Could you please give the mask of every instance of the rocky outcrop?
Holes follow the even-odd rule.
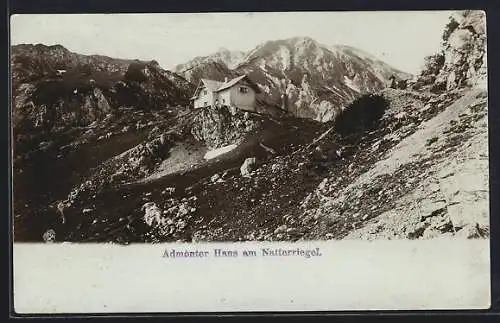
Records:
[[[17,45],[12,47],[12,86],[13,98],[12,105],[13,133],[16,144],[15,155],[22,155],[50,137],[73,131],[78,127],[88,126],[109,116],[121,113],[127,109],[144,111],[166,109],[177,109],[181,105],[189,105],[189,97],[194,86],[176,74],[162,69],[155,61],[145,62],[117,59],[101,56],[87,56],[73,53],[61,46],[48,46],[40,45]]]
[[[425,67],[415,85],[415,88],[423,88],[428,87],[435,92],[442,92],[466,86],[473,86],[478,85],[486,89],[487,66],[486,43],[486,30],[485,11],[479,11],[469,10],[456,13],[451,16],[449,21],[443,34],[443,40],[440,52],[427,58]]]
[[[250,157],[252,158],[247,158],[241,166],[240,168],[240,172],[242,176],[251,176],[251,174],[256,168],[257,170],[257,161],[255,157]]]
[[[239,144],[245,137],[250,132],[258,128],[262,124],[256,119],[250,117],[248,113],[237,111],[234,115],[226,108],[210,108],[204,109],[200,109],[196,111],[190,126],[191,133],[195,139],[202,142],[210,149],[218,148],[232,144]]]
[[[99,192],[108,187],[120,185],[140,179],[144,178],[151,174],[168,155],[170,150],[178,139],[174,134],[162,134],[156,138],[142,143],[104,162],[95,169],[91,175],[78,186],[72,189],[67,198],[70,204],[77,199],[81,199],[83,194],[89,196]]]
[[[44,233],[42,237],[44,241],[44,242],[51,243],[49,242],[54,242],[56,238],[56,233],[53,229],[49,229]]]
[[[160,237],[168,235],[176,238],[190,223],[197,209],[192,205],[196,202],[196,197],[192,197],[188,199],[177,200],[173,198],[169,199],[162,205],[163,209],[158,206],[155,202],[148,202],[143,205],[142,209],[144,212],[144,222],[151,228],[146,237],[149,242],[157,242]]]

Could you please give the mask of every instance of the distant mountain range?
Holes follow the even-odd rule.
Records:
[[[231,51],[223,48],[208,56],[198,57],[175,67],[175,72],[183,76],[195,85],[201,77],[221,81],[226,77],[233,77],[247,73],[261,88],[264,94],[259,98],[262,104],[278,105],[296,116],[325,121],[331,120],[340,109],[362,94],[376,91],[384,88],[392,75],[402,79],[412,78],[412,75],[394,68],[374,56],[356,48],[341,45],[327,46],[307,37],[297,37],[288,39],[264,42],[249,52]]]

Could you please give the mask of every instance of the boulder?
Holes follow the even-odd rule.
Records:
[[[281,167],[280,166],[279,164],[274,164],[271,166],[271,170],[274,172],[278,171]]]
[[[214,183],[215,183],[221,178],[219,174],[214,174],[211,178],[211,182]]]
[[[162,192],[162,194],[173,195],[171,194],[175,193],[175,187],[169,187],[165,188]]]
[[[251,173],[255,170],[257,169],[257,161],[255,157],[250,157],[252,158],[247,158],[242,165],[241,164],[240,171],[242,176],[251,176]]]
[[[151,226],[155,224],[160,224],[161,222],[162,216],[162,212],[160,208],[153,202],[149,202],[145,204],[144,204],[142,208],[145,212],[144,216],[143,218],[147,225]]]
[[[452,33],[448,41],[451,47],[456,50],[464,50],[469,44],[471,42],[472,34],[468,29],[458,29]]]
[[[419,210],[421,217],[421,218],[426,219],[426,218],[436,216],[446,212],[446,202],[442,200],[432,201],[434,200],[428,199],[423,199],[419,204]]]
[[[440,188],[444,195],[448,203],[447,210],[454,227],[463,227],[469,224],[478,223],[483,226],[487,226],[489,222],[489,183],[487,167],[487,161],[475,159],[467,159],[466,162],[456,165],[453,163],[449,166],[441,171]]]
[[[477,223],[470,223],[458,231],[455,235],[458,237],[469,239],[478,238],[483,238],[488,236],[488,230],[487,228],[482,226]]]
[[[278,227],[277,227],[274,232],[276,234],[280,234],[286,232],[287,228],[287,226],[286,225],[282,225]]]
[[[54,242],[55,240],[56,235],[55,230],[51,229],[48,229],[43,235],[42,237],[45,242]]]

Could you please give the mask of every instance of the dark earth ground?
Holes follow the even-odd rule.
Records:
[[[219,204],[228,202],[228,195],[224,192],[219,192],[211,187],[203,188],[203,181],[216,173],[221,173],[227,170],[227,180],[231,177],[240,181],[239,167],[246,157],[255,156],[262,161],[270,157],[270,153],[259,145],[262,143],[273,149],[276,154],[287,154],[291,147],[297,147],[311,141],[320,131],[315,122],[298,119],[278,121],[265,118],[263,130],[248,135],[246,139],[237,149],[194,168],[178,172],[147,182],[138,181],[122,185],[118,184],[108,186],[95,194],[76,201],[72,206],[64,211],[65,219],[63,224],[56,208],[56,201],[65,199],[71,188],[85,180],[103,162],[147,140],[151,127],[146,127],[141,130],[115,134],[109,138],[76,145],[60,156],[60,150],[50,149],[32,154],[30,159],[19,161],[14,169],[14,216],[15,241],[40,241],[43,234],[48,228],[56,230],[58,240],[81,241],[147,241],[146,234],[152,230],[142,220],[144,213],[141,209],[145,202],[166,199],[161,193],[166,187],[176,187],[176,192],[168,198],[181,199],[186,196],[197,196],[206,208],[198,208],[196,215],[201,221],[201,226],[211,221],[216,217],[223,222],[227,220],[218,213]],[[190,226],[179,236],[164,237],[161,239],[189,240],[194,228]],[[225,204],[224,209],[246,209],[245,203],[241,203],[242,195],[237,205]],[[81,213],[84,208],[94,209],[90,216]],[[63,143],[55,142],[52,147],[61,147]],[[224,187],[234,191],[228,184],[224,182]],[[64,140],[66,136],[60,136],[60,141]],[[103,134],[109,128],[103,127]],[[307,127],[313,123],[315,127]],[[100,134],[97,130],[95,137]]]

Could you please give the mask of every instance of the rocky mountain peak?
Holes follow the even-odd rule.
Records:
[[[457,12],[451,15],[443,33],[442,39],[441,50],[437,53],[426,58],[426,62],[424,67],[418,78],[415,88],[429,87],[434,92],[441,92],[467,86],[486,86],[487,67],[486,54],[486,28],[485,15],[483,11],[472,11],[469,10]]]
[[[313,46],[318,46],[319,44],[317,41],[310,37],[306,36],[299,36],[297,37],[293,37],[285,40],[285,42],[287,42],[294,45],[295,46],[306,46],[304,47]]]
[[[218,51],[210,55],[211,59],[215,61],[216,62],[223,63],[229,68],[233,68],[235,67],[240,63],[243,58],[245,54],[243,51],[234,50],[230,50],[226,48],[222,47],[218,49]]]
[[[283,70],[291,69],[295,65],[299,64],[309,58],[313,58],[317,56],[323,56],[322,51],[327,50],[316,41],[309,37],[294,37],[286,39],[267,41],[259,46],[247,55],[247,60],[261,59],[262,60],[271,67]]]
[[[197,66],[209,64],[214,65],[221,69],[231,69],[237,66],[241,62],[245,55],[245,53],[241,51],[234,50],[232,51],[224,47],[220,47],[217,51],[213,53],[206,56],[198,56],[194,58],[190,61],[183,64],[179,64],[175,66],[174,71],[181,74],[189,71]]]

